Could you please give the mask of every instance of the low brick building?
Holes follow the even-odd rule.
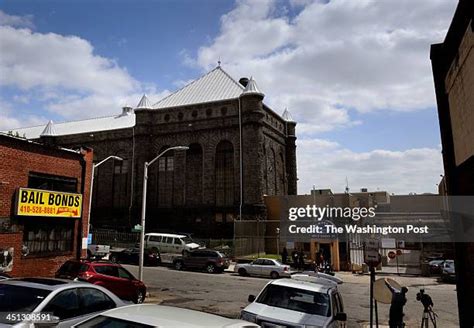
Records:
[[[0,272],[6,272],[13,276],[52,276],[61,264],[68,259],[85,256],[85,252],[82,248],[83,238],[87,235],[89,195],[93,155],[92,150],[82,149],[76,151],[31,141],[16,137],[0,134]]]

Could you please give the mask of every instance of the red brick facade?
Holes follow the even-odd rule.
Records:
[[[93,156],[92,150],[82,150],[78,152],[50,146],[0,134],[0,250],[14,247],[13,268],[9,274],[13,276],[53,276],[58,267],[67,259],[85,256],[85,251],[81,249],[81,238],[86,236],[89,201],[90,184]],[[73,245],[72,250],[53,255],[39,254],[23,256],[21,251],[24,237],[22,222],[26,220],[37,220],[39,217],[27,217],[20,220],[15,215],[14,210],[16,193],[19,187],[27,187],[30,172],[72,178],[77,180],[77,188],[75,192],[83,194],[82,217],[78,219],[58,218],[58,220],[74,220]]]

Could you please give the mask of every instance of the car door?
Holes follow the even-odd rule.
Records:
[[[171,251],[170,245],[173,241],[173,237],[169,237],[163,236],[162,239],[161,244],[161,248],[163,253],[170,253]]]
[[[250,275],[261,275],[261,268],[263,261],[262,259],[257,259],[250,263],[249,263],[247,271]]]
[[[104,265],[94,265],[94,269],[98,274],[98,275],[93,283],[102,286],[108,289],[117,295],[118,297],[124,297],[120,295],[124,295],[119,279],[119,275],[118,273],[117,266],[106,264]]]
[[[122,298],[129,300],[133,300],[135,296],[137,293],[137,289],[133,282],[134,278],[127,270],[121,267],[117,267],[118,275],[118,285],[120,285],[121,291],[121,295],[123,296],[119,296],[117,293],[115,294]]]
[[[60,320],[59,324],[55,327],[64,328],[68,328],[81,319],[81,313],[80,309],[78,292],[77,288],[72,288],[58,292],[58,294],[52,298],[50,302],[43,307],[44,308],[39,311],[44,312],[52,313],[52,315],[58,317]]]
[[[200,251],[194,251],[187,254],[183,255],[184,263],[186,267],[191,268],[195,268],[197,264],[199,256],[200,256]]]
[[[97,313],[101,312],[117,307],[117,305],[110,297],[100,290],[93,288],[78,288],[79,304],[81,319],[82,321],[89,317]]]
[[[184,247],[183,243],[181,239],[177,237],[175,237],[172,246],[174,254],[175,253],[182,253],[182,251],[184,248]]]
[[[278,271],[276,270],[275,269],[275,264],[273,261],[265,259],[266,260],[263,260],[261,265],[260,274],[263,276],[270,276],[272,271]]]

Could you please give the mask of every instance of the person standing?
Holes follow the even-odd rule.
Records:
[[[287,251],[286,247],[284,247],[281,255],[282,257],[282,262],[283,264],[287,264],[288,251]]]
[[[399,290],[390,285],[386,278],[385,283],[386,285],[392,293],[392,297],[391,304],[389,312],[389,328],[404,328],[403,318],[404,314],[403,312],[403,308],[407,301],[406,294],[408,290],[406,287],[403,287]]]
[[[296,250],[293,250],[292,255],[293,268],[294,267],[296,270],[298,267],[298,254]]]
[[[305,257],[303,250],[301,249],[298,255],[298,260],[299,264],[298,265],[299,270],[304,270],[304,263],[305,265],[304,259],[304,255]]]

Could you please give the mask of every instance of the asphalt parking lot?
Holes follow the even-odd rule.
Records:
[[[209,274],[192,271],[178,271],[168,267],[161,266],[157,267],[144,267],[144,280],[148,288],[149,296],[146,302],[176,306],[208,312],[233,318],[237,318],[241,311],[247,304],[248,294],[257,294],[270,279],[251,277],[242,277],[227,271],[221,274]],[[416,299],[416,294],[421,287],[432,297],[435,305],[434,309],[438,315],[438,327],[459,327],[458,318],[455,285],[438,283],[435,278],[390,276],[390,278],[397,280],[400,284],[409,288],[407,305],[405,307],[405,321],[408,327],[420,327],[423,306]],[[369,275],[355,275],[344,272],[336,275],[345,281],[339,288],[343,298],[345,308],[348,318],[348,327],[365,327],[369,320]],[[379,304],[379,316],[380,328],[388,322],[389,305]],[[129,270],[136,275],[139,267],[126,265]]]

